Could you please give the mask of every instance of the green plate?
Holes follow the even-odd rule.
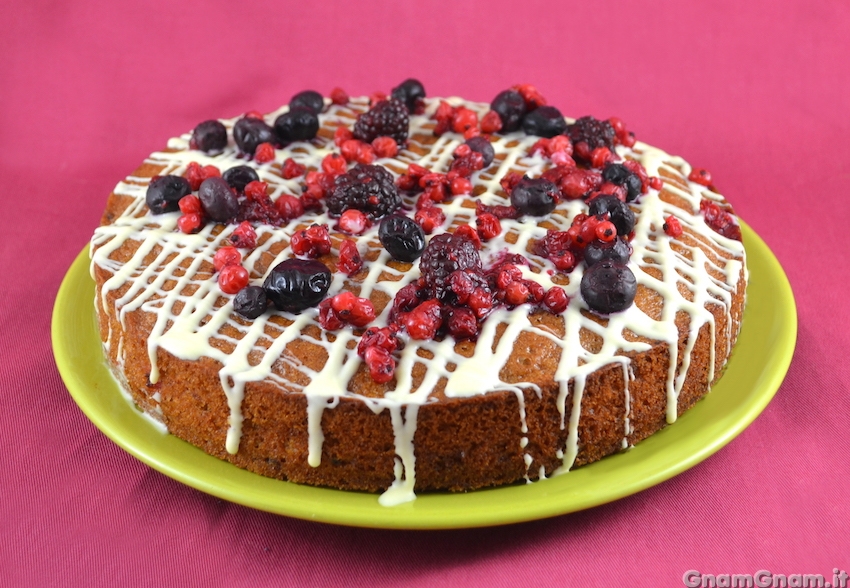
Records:
[[[78,406],[103,433],[139,460],[170,477],[202,491],[227,500],[266,511],[309,520],[364,527],[415,529],[463,528],[503,524],[538,519],[581,510],[631,495],[668,479],[702,461],[728,443],[759,415],[779,388],[789,366],[796,342],[797,320],[793,294],[783,270],[768,247],[746,224],[742,227],[749,258],[750,280],[747,305],[738,344],[723,376],[711,393],[677,422],[628,451],[542,482],[457,494],[422,494],[414,502],[388,508],[378,505],[377,495],[309,487],[262,477],[212,457],[177,438],[157,431],[125,398],[106,367],[94,317],[94,285],[89,275],[87,249],[80,253],[61,284],[53,312],[52,327],[53,351],[62,377]]]

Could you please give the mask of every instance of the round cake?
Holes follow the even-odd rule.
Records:
[[[422,84],[411,78],[385,94],[353,99],[337,88],[327,98],[313,91],[301,92],[279,111],[204,122],[152,155],[114,189],[91,243],[95,304],[107,364],[138,407],[188,443],[257,474],[305,484],[381,493],[382,505],[414,500],[416,491],[460,491],[547,478],[623,450],[672,423],[707,393],[727,363],[740,327],[747,275],[740,229],[728,203],[714,188],[708,172],[637,140],[620,119],[566,118],[531,85],[518,85],[501,92],[489,103],[427,97]]]

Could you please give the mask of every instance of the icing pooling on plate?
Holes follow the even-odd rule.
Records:
[[[415,481],[414,437],[419,407],[428,402],[434,387],[445,379],[445,396],[458,399],[503,389],[516,394],[523,436],[516,441],[523,450],[528,443],[523,391],[540,389],[534,382],[503,382],[499,377],[520,332],[533,332],[561,348],[555,379],[561,390],[557,401],[562,428],[569,431],[559,474],[571,469],[579,449],[578,424],[586,376],[611,363],[622,367],[624,378],[623,448],[631,431],[629,385],[634,376],[626,353],[645,351],[652,346],[625,333],[669,344],[672,361],[666,384],[669,423],[676,419],[677,404],[699,328],[715,320],[705,305],[723,305],[727,314],[744,268],[742,243],[722,237],[706,226],[701,215],[693,215],[666,201],[654,189],[631,205],[638,215],[630,264],[639,284],[660,293],[664,300],[659,321],[635,306],[609,317],[605,326],[581,312],[588,310],[578,291],[583,269],[580,263],[566,283],[548,261],[529,252],[531,241],[544,237],[547,227],[567,230],[574,216],[587,210],[584,201],[563,201],[541,227],[538,219],[502,220],[502,234],[485,244],[480,254],[485,267],[504,251],[525,255],[531,267],[522,267],[524,278],[536,281],[546,288],[562,284],[570,299],[561,336],[529,320],[530,307],[498,308],[485,320],[472,357],[459,354],[454,341],[406,341],[398,359],[394,389],[377,399],[350,392],[347,384],[362,362],[353,349],[360,337],[350,329],[310,336],[303,331],[318,324],[316,308],[297,315],[273,310],[250,322],[232,314],[232,296],[223,295],[209,269],[213,256],[235,227],[207,224],[198,234],[187,235],[177,230],[178,213],[151,216],[144,203],[149,178],[129,177],[115,188],[115,194],[130,198],[130,205],[110,224],[98,228],[92,240],[92,263],[114,274],[103,285],[96,305],[99,313],[117,312],[121,324],[129,312],[140,309],[155,314],[155,323],[147,343],[152,383],[160,379],[155,355],[159,347],[186,361],[209,357],[223,363],[219,378],[231,411],[225,449],[236,454],[240,444],[244,390],[247,382],[269,380],[306,395],[310,466],[320,465],[323,439],[321,415],[345,397],[359,399],[376,413],[387,410],[391,416],[396,448],[395,482],[379,499],[386,505],[412,500]],[[527,156],[537,137],[516,133],[494,137],[495,160],[489,168],[472,174],[476,197],[457,196],[440,206],[448,218],[442,228],[475,222],[474,200],[490,205],[511,204],[498,182],[511,169],[537,177],[552,164],[539,155]],[[399,289],[420,277],[416,263],[408,272],[388,264],[389,254],[378,245],[377,225],[355,239],[361,254],[372,253],[355,281],[335,271],[329,296],[353,285],[363,297],[379,294],[392,298]],[[446,172],[463,137],[454,133],[432,138],[430,117],[440,100],[429,98],[425,114],[411,116],[411,141],[395,158],[375,161],[399,175],[413,162],[435,172]],[[723,198],[685,179],[690,169],[685,161],[638,142],[633,149],[617,146],[618,154],[641,161],[650,176],[670,173],[681,179],[665,183],[665,189],[696,212],[703,197],[719,201]],[[336,224],[325,214],[308,213],[282,227],[256,225],[259,247],[245,254],[243,265],[251,272],[251,284],[261,284],[268,270],[294,254],[279,239],[310,223]],[[251,164],[272,190],[273,201],[283,194],[300,194],[303,178],[285,180],[279,176],[280,163],[289,157],[313,170],[336,147],[328,136],[278,149],[273,164]],[[160,174],[182,175],[190,162],[215,165],[222,171],[244,163],[232,143],[220,154],[211,156],[188,148],[189,134],[169,141],[168,150],[152,154],[146,162],[161,168]],[[322,370],[311,370],[286,351],[287,344],[306,336],[329,357]],[[319,116],[324,130],[352,124],[357,113],[367,110],[367,99],[355,99],[346,107],[331,105]],[[690,315],[689,332],[681,363],[677,368],[679,332],[674,319],[679,311]],[[673,241],[660,230],[666,216],[676,214],[686,231],[686,237]],[[273,367],[282,361],[306,375],[303,386],[284,380]],[[139,245],[127,263],[117,262],[109,256],[129,240]],[[601,348],[592,353],[579,343],[583,328],[601,337]],[[122,363],[124,347],[120,332],[108,332],[104,345],[117,348],[118,363]],[[462,104],[483,115],[489,106],[450,98],[452,105]],[[527,470],[544,478],[545,471],[525,452]],[[412,373],[416,363],[426,366],[424,380],[416,386]],[[106,295],[126,287],[111,310]],[[371,324],[386,326],[389,304]],[[712,255],[695,246],[695,238],[711,244]],[[731,344],[733,323],[727,320],[726,340]],[[287,109],[266,115],[267,123]],[[709,380],[713,379],[714,360],[711,356]],[[236,119],[222,121],[230,129]]]

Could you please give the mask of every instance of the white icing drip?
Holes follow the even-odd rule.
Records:
[[[115,193],[130,199],[129,207],[111,224],[98,228],[92,240],[92,275],[97,266],[112,273],[95,304],[99,313],[109,316],[108,296],[126,287],[114,303],[122,326],[128,313],[139,308],[156,316],[148,344],[151,383],[159,379],[157,351],[161,349],[181,359],[192,360],[208,357],[223,363],[219,376],[231,412],[225,449],[236,454],[241,437],[242,405],[246,384],[267,379],[304,394],[307,400],[308,464],[319,467],[324,439],[321,423],[325,409],[335,407],[343,397],[360,399],[376,413],[389,410],[396,446],[395,480],[379,501],[388,506],[414,499],[415,471],[414,440],[418,408],[428,402],[432,389],[445,377],[447,398],[469,397],[497,390],[514,391],[519,403],[520,449],[528,446],[524,391],[542,392],[534,382],[506,383],[499,377],[519,334],[529,331],[558,345],[562,351],[555,376],[560,391],[556,402],[567,437],[558,474],[570,470],[581,448],[578,433],[582,397],[587,376],[605,365],[618,364],[624,369],[625,397],[623,448],[627,448],[632,431],[629,383],[635,377],[626,353],[646,351],[651,346],[625,333],[668,344],[672,360],[666,384],[668,422],[676,420],[678,399],[690,362],[690,354],[701,326],[710,324],[712,337],[709,381],[714,376],[714,318],[705,305],[718,304],[729,308],[741,274],[746,274],[741,243],[722,237],[706,226],[700,215],[692,217],[651,190],[631,206],[638,213],[630,265],[640,285],[658,292],[665,301],[658,321],[635,306],[610,317],[604,326],[582,314],[587,309],[578,291],[583,268],[575,268],[565,289],[571,300],[564,314],[563,337],[529,321],[530,308],[496,309],[484,323],[472,357],[459,354],[450,336],[442,341],[407,341],[397,363],[395,388],[380,398],[365,398],[348,390],[348,383],[362,362],[353,349],[358,339],[349,329],[309,339],[329,357],[321,371],[313,371],[286,353],[286,347],[318,320],[316,308],[297,315],[274,310],[250,322],[232,316],[232,298],[222,293],[208,268],[216,251],[235,227],[209,224],[196,235],[185,235],[175,229],[179,214],[146,215],[145,194],[149,178],[129,177],[115,187]],[[510,170],[520,170],[535,178],[552,164],[539,155],[527,156],[528,149],[538,138],[516,133],[495,137],[496,162],[488,169],[472,174],[478,200],[487,205],[510,205],[498,182]],[[524,277],[548,289],[557,282],[551,262],[528,252],[530,242],[546,235],[535,219],[501,220],[503,231],[481,251],[485,265],[504,252],[522,254],[532,266],[522,268]],[[289,157],[313,169],[335,148],[332,141],[319,138],[276,150],[275,164],[254,165],[261,179],[269,184],[273,201],[283,194],[300,194],[303,178],[285,180],[278,175],[279,163]],[[160,174],[182,175],[191,161],[225,170],[241,163],[232,144],[215,157],[188,148],[189,134],[169,140],[169,151],[152,154],[146,162],[163,168]],[[437,172],[448,171],[454,148],[464,140],[458,134],[446,133],[430,147],[413,140],[395,159],[378,160],[398,175],[412,162]],[[288,246],[274,255],[275,235],[290,234],[303,223],[335,224],[326,214],[309,214],[280,228],[256,224],[259,246],[242,260],[256,285],[266,278],[255,269],[264,257],[274,256],[268,268],[293,255]],[[418,271],[400,272],[388,266],[389,254],[381,249],[377,260],[365,263],[369,274],[358,284],[360,297],[380,293],[391,298],[405,285],[418,278]],[[651,177],[663,171],[687,175],[691,167],[683,160],[638,142],[633,149],[617,147],[618,154],[639,160]],[[367,99],[359,98],[347,108],[332,105],[320,116],[324,128],[351,125],[354,113],[367,109]],[[475,221],[475,213],[462,196],[440,205],[448,219],[442,228]],[[665,187],[697,211],[702,197],[720,201],[722,197],[688,181],[686,190],[668,181]],[[565,201],[547,220],[559,230],[566,230],[576,214],[587,211],[583,201]],[[302,372],[309,381],[305,387],[284,380],[272,369],[278,360]],[[659,229],[669,214],[678,216],[687,235],[674,243]],[[679,333],[674,321],[678,312],[686,312],[690,320],[680,366],[677,361]],[[579,344],[582,328],[602,337],[602,348],[593,354]],[[126,348],[119,333],[108,330],[105,346],[116,349],[118,365],[122,367]],[[411,117],[411,130],[423,127],[440,102],[429,98],[425,114]],[[355,239],[361,253],[377,242],[377,225]],[[111,256],[128,240],[139,243],[129,260],[122,263]],[[711,257],[686,240],[697,238],[711,244],[719,253]],[[414,387],[413,368],[418,363],[426,366],[423,382]],[[330,294],[340,291],[348,280],[336,272]],[[387,325],[389,305],[372,324]],[[463,103],[483,116],[487,104]],[[527,472],[533,466],[533,456],[523,453]],[[732,323],[727,320],[727,343],[732,337]],[[270,123],[285,107],[265,117]],[[506,325],[494,349],[500,324]],[[680,285],[690,292],[690,300],[679,291]],[[726,278],[711,277],[704,267]],[[545,479],[545,469],[540,465],[538,478]],[[236,119],[222,121],[231,128]],[[568,418],[566,404],[572,391]]]

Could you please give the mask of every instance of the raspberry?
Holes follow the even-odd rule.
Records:
[[[406,143],[409,131],[409,116],[405,104],[396,98],[378,101],[369,111],[359,116],[353,128],[353,134],[355,138],[368,143],[381,136],[388,136],[392,138],[399,144]]]
[[[299,217],[304,214],[304,207],[300,199],[294,196],[287,194],[282,194],[275,203],[275,205],[283,221],[289,221]]]
[[[559,314],[564,312],[568,306],[569,300],[564,289],[558,286],[552,286],[546,293],[543,299],[543,305],[551,312],[555,314]]]
[[[297,232],[292,235],[290,245],[295,255],[314,259],[330,252],[331,248],[331,243],[327,227],[324,225],[315,224],[310,227]]]
[[[274,148],[271,143],[265,142],[258,145],[255,151],[254,158],[256,162],[261,164],[270,162],[274,160],[275,152]]]
[[[220,271],[225,267],[229,265],[240,265],[242,260],[242,255],[235,247],[229,246],[225,246],[218,249],[215,254],[213,260],[213,264],[216,271]]]
[[[327,206],[332,215],[339,216],[347,209],[356,209],[367,214],[371,220],[379,219],[393,212],[401,203],[401,199],[396,188],[392,174],[381,166],[358,164],[349,171],[336,177],[333,190],[327,197]]]
[[[666,234],[672,237],[678,237],[682,235],[683,231],[679,220],[673,215],[669,215],[665,220],[663,224],[663,229]]]
[[[437,228],[441,226],[445,221],[445,215],[440,207],[432,206],[427,206],[417,210],[414,219],[422,228],[425,234],[430,234]]]
[[[303,175],[306,171],[306,167],[303,165],[296,162],[291,158],[287,158],[284,162],[281,168],[281,174],[284,179],[292,179]]]
[[[382,158],[388,158],[395,157],[398,153],[398,145],[392,137],[381,136],[373,140],[371,145],[376,155]]]
[[[239,205],[239,212],[237,217],[239,221],[250,221],[274,225],[276,226],[281,224],[281,218],[278,209],[267,194],[268,185],[264,182],[255,181],[245,185],[245,194],[246,198]]]
[[[347,209],[340,217],[338,225],[339,230],[351,235],[360,235],[371,226],[371,223],[366,215],[361,211],[354,209]]]
[[[357,272],[362,268],[363,262],[362,258],[357,248],[356,242],[350,239],[345,239],[340,243],[339,252],[339,256],[337,264],[337,269],[349,276]]]
[[[349,100],[349,95],[341,88],[337,87],[330,91],[330,98],[333,104],[340,105],[344,105],[348,104]]]
[[[257,243],[257,235],[254,229],[249,222],[243,221],[234,229],[229,238],[232,245],[239,248],[253,249]]]
[[[187,213],[182,215],[178,219],[178,227],[181,232],[189,234],[197,232],[203,224],[202,216],[197,213]]]
[[[433,237],[426,247],[420,258],[419,265],[425,286],[433,293],[435,298],[442,298],[445,294],[449,287],[449,278],[453,271],[468,269],[480,274],[482,267],[481,260],[475,242],[461,235],[449,233],[444,233]]]
[[[495,215],[487,213],[478,214],[476,221],[477,231],[480,237],[484,241],[488,241],[498,236],[501,232],[501,224],[499,220]]]
[[[390,381],[394,376],[394,371],[396,366],[395,361],[385,349],[377,346],[367,347],[364,353],[364,361],[369,369],[370,377],[377,383],[385,383]]]
[[[233,264],[224,266],[219,273],[218,278],[218,284],[222,291],[228,294],[235,294],[247,286],[249,281],[249,274],[247,270],[240,265]]]

